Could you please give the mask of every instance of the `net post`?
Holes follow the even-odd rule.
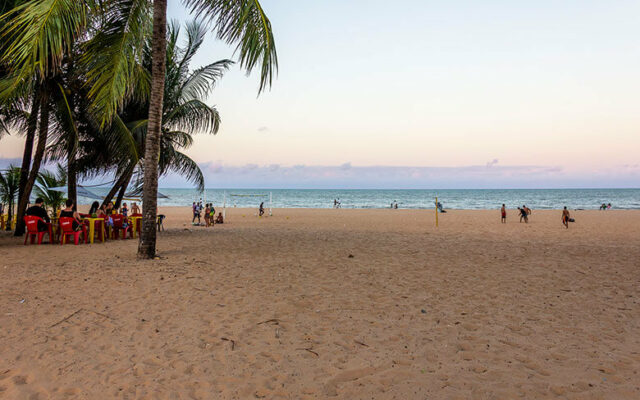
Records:
[[[438,227],[438,199],[436,195],[435,200],[435,226]]]

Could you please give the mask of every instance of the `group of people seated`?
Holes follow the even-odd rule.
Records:
[[[64,208],[59,211],[58,218],[72,218],[72,229],[75,231],[81,231],[85,225],[85,218],[104,218],[105,222],[105,227],[114,227],[112,215],[121,214],[124,218],[122,228],[127,228],[129,224],[128,218],[129,212],[129,208],[125,202],[119,209],[114,206],[113,201],[102,205],[97,201],[93,202],[88,214],[79,214],[76,207],[72,199],[67,199]],[[34,204],[25,211],[25,216],[35,216],[41,218],[38,222],[38,231],[48,231],[51,220],[44,206],[44,202],[42,198],[37,198]],[[140,207],[134,202],[131,207],[132,216],[141,216]]]

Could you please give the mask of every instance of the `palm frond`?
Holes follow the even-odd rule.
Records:
[[[258,66],[260,70],[260,76],[259,93],[272,85],[273,77],[277,73],[278,65],[276,48],[271,25],[258,0],[183,0],[184,4],[189,8],[192,13],[211,20],[214,24],[217,37],[231,45],[236,45],[236,51],[239,57],[240,65],[249,73]]]
[[[170,171],[178,174],[196,185],[196,188],[200,191],[204,190],[205,183],[203,174],[196,162],[183,153],[176,151],[165,153],[166,158],[163,161],[161,155],[160,168],[160,175]]]
[[[199,68],[193,71],[187,78],[180,89],[180,101],[186,101],[194,99],[205,99],[218,81],[231,66],[234,62],[227,59],[223,59]]]
[[[163,118],[164,124],[171,129],[179,129],[189,131],[195,133],[200,132],[214,134],[218,132],[221,121],[218,111],[213,107],[211,107],[199,100],[190,100],[168,111]]]
[[[148,90],[135,90],[136,84],[145,83],[145,87],[150,87],[150,77],[146,69],[140,68],[141,58],[141,46],[150,30],[149,1],[133,0],[115,0],[109,3],[109,11],[105,18],[105,24],[87,44],[85,55],[82,60],[87,70],[87,83],[90,97],[96,113],[100,117],[102,125],[110,121],[122,106],[126,98],[134,95],[139,97],[148,96]]]
[[[31,77],[35,74],[44,77],[59,70],[63,57],[70,52],[77,38],[82,34],[87,22],[87,5],[91,2],[86,0],[30,0],[14,8],[0,17],[6,23],[0,26],[0,40],[8,44],[0,56],[0,61],[11,66],[11,70],[15,72],[22,78]]]

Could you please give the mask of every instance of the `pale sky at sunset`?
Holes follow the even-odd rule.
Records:
[[[208,187],[313,187],[350,186],[387,187],[640,187],[640,1],[458,1],[400,0],[393,2],[378,0],[260,0],[274,27],[280,68],[272,89],[257,97],[258,76],[247,77],[237,67],[225,76],[209,101],[218,107],[224,122],[218,136],[197,136],[193,147],[187,153],[204,166]],[[210,39],[200,52],[193,67],[232,56],[232,50]],[[22,138],[1,141],[0,158],[13,158],[21,155]],[[179,0],[169,0],[169,16],[182,20],[190,19]],[[168,186],[188,187],[173,178],[165,181]],[[386,171],[377,182],[378,171]]]

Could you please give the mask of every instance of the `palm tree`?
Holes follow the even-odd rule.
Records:
[[[230,60],[221,60],[199,68],[193,71],[189,70],[190,62],[202,45],[206,32],[205,24],[198,22],[191,22],[186,25],[186,46],[179,46],[180,27],[175,23],[168,27],[165,88],[164,95],[162,134],[158,164],[160,177],[169,172],[178,173],[196,185],[199,190],[204,189],[204,177],[196,162],[182,152],[193,143],[192,135],[196,133],[215,134],[219,129],[220,117],[215,107],[207,105],[205,101],[217,82],[234,62]],[[64,120],[75,119],[80,139],[77,143],[78,158],[74,162],[82,178],[93,178],[113,173],[116,181],[104,200],[105,205],[117,195],[116,206],[120,203],[126,189],[133,178],[137,182],[136,189],[142,180],[143,164],[139,155],[143,154],[148,124],[149,96],[144,96],[140,99],[133,98],[125,102],[123,108],[114,119],[113,123],[101,130],[98,129],[99,121],[86,120],[87,110],[74,110],[69,118],[66,112],[62,113],[62,121],[57,126],[67,126]],[[48,148],[49,160],[61,161],[67,157],[69,135],[62,129],[54,134],[56,142]],[[151,75],[151,41],[149,37],[144,48],[142,66]],[[142,82],[143,87],[133,89],[141,94],[148,86],[147,82]],[[83,89],[79,84],[74,91],[74,96],[82,95]],[[81,96],[74,103],[86,104],[86,97]]]
[[[55,173],[45,170],[41,171],[37,179],[37,185],[34,190],[36,197],[43,198],[45,207],[50,207],[54,217],[57,213],[57,210],[64,204],[66,197],[63,192],[50,189],[52,188],[66,185],[67,177],[67,171],[61,164],[57,164],[57,169]]]
[[[184,0],[185,4],[196,14],[214,21],[218,37],[230,44],[236,44],[240,54],[240,64],[250,71],[261,61],[261,76],[259,92],[271,83],[273,73],[277,68],[277,57],[270,23],[257,0]],[[160,149],[164,84],[166,49],[166,14],[167,4],[166,0],[154,0],[153,22],[151,99],[149,111],[149,123],[145,146],[145,159],[144,170],[142,231],[138,251],[138,258],[155,258],[156,248],[156,232],[155,228],[157,215],[158,160]]]
[[[0,55],[0,63],[11,65],[10,83],[0,90],[0,94],[13,91],[23,82],[33,80],[48,84],[48,78],[60,75],[64,58],[71,54],[77,41],[89,37],[83,47],[84,56],[79,62],[84,65],[93,114],[100,116],[102,126],[108,125],[115,117],[126,99],[150,95],[147,133],[145,141],[143,202],[144,206],[143,227],[138,252],[140,258],[151,258],[155,255],[156,233],[158,162],[160,156],[166,49],[166,0],[153,0],[151,91],[136,92],[136,82],[144,81],[144,73],[138,61],[141,55],[140,45],[148,31],[147,17],[151,0],[27,0],[9,12],[10,22],[0,27],[0,36],[7,44]],[[219,39],[236,47],[240,65],[249,73],[255,68],[260,68],[259,93],[269,86],[277,69],[277,58],[271,25],[258,0],[182,0],[190,11],[210,21]],[[56,87],[47,87],[40,101],[40,133],[47,133],[50,105],[49,93]]]
[[[0,173],[0,202],[7,204],[8,222],[6,229],[7,231],[11,231],[11,222],[13,218],[14,210],[14,205],[18,192],[20,177],[20,168],[11,165],[5,172],[4,174]]]

